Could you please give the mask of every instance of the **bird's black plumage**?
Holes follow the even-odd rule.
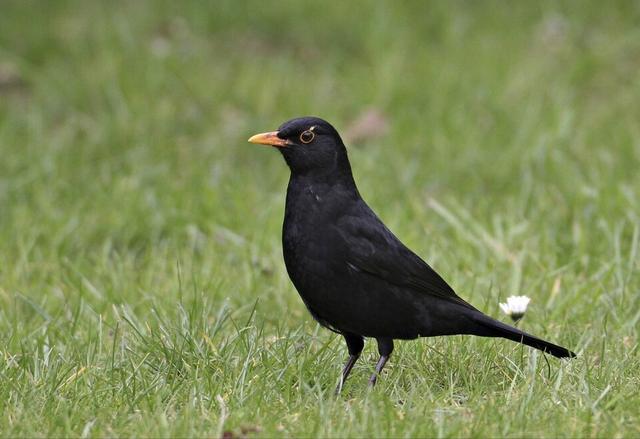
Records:
[[[291,171],[287,192],[282,241],[285,264],[290,278],[313,317],[323,325],[344,336],[349,349],[350,358],[343,372],[343,383],[362,350],[364,337],[377,338],[381,358],[376,368],[378,374],[393,350],[393,340],[445,335],[462,334],[507,338],[539,349],[558,357],[574,357],[575,353],[486,316],[464,300],[426,263],[396,238],[362,199],[355,184],[345,147],[337,131],[326,121],[311,116],[287,121],[277,131],[252,137],[251,142],[278,146]],[[370,382],[375,383],[375,373]]]

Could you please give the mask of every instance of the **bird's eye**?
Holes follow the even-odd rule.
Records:
[[[305,144],[307,144],[314,140],[315,135],[312,131],[308,130],[306,130],[300,134],[300,141]]]

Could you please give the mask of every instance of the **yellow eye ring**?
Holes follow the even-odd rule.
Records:
[[[301,133],[299,138],[302,143],[307,144],[313,141],[315,134],[310,130],[306,130]]]

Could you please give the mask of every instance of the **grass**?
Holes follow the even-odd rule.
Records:
[[[640,10],[635,2],[413,2],[195,2],[41,2],[3,0],[0,17],[0,434],[5,437],[88,436],[367,437],[503,436],[630,437],[640,435],[640,355],[638,347],[640,240]],[[323,116],[344,133],[371,108],[387,121],[387,132],[351,138],[350,154],[360,191],[388,225],[410,246],[437,268],[462,296],[490,315],[499,316],[498,302],[513,293],[530,295],[533,304],[520,327],[580,352],[577,360],[561,362],[507,341],[456,336],[399,343],[378,387],[369,392],[365,385],[377,357],[371,342],[339,399],[331,395],[347,351],[339,338],[313,323],[286,276],[281,256],[280,231],[288,170],[276,152],[245,143],[250,134],[275,128],[287,118],[308,114]]]

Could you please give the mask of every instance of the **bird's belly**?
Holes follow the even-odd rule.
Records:
[[[419,309],[412,297],[412,293],[381,281],[377,278],[359,273],[354,273],[352,268],[338,257],[328,258],[316,249],[303,246],[293,251],[285,251],[285,260],[290,277],[300,296],[314,318],[325,326],[342,333],[346,332],[369,337],[388,337],[400,339],[413,339],[420,335]]]

